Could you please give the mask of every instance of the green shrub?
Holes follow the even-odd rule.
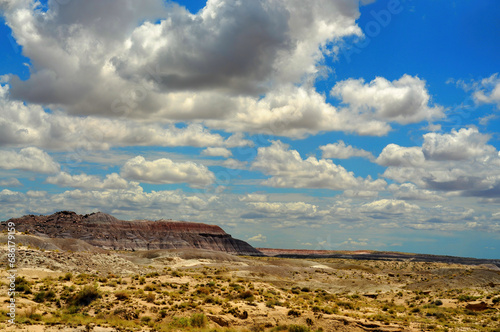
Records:
[[[288,332],[308,332],[310,331],[309,327],[301,325],[291,325],[289,326],[288,327]]]
[[[477,299],[478,298],[473,296],[467,295],[460,295],[458,298],[459,301],[462,302],[466,302],[473,301]]]
[[[71,280],[73,276],[72,273],[69,272],[67,273],[62,277],[61,276],[61,280],[65,281],[69,281]]]
[[[33,301],[40,303],[42,303],[46,301],[51,301],[55,299],[56,297],[56,295],[54,291],[50,290],[51,291],[41,291],[35,294]]]
[[[148,302],[152,303],[154,302],[156,297],[154,293],[150,292],[146,295],[145,300]]]
[[[191,326],[190,319],[185,317],[174,317],[172,322],[171,325],[175,327],[182,328],[190,327]]]
[[[248,290],[246,291],[240,292],[239,296],[237,297],[247,300],[253,299],[253,292]]]
[[[207,323],[207,319],[205,315],[201,313],[196,313],[191,316],[190,321],[191,326],[199,328],[201,328],[205,327]]]
[[[338,304],[337,305],[346,308],[344,309],[349,309],[353,310],[354,308],[354,307],[350,302],[346,302],[340,301],[336,303]]]
[[[300,311],[294,310],[295,309],[290,309],[287,314],[288,316],[292,316],[297,317],[301,316],[301,315]]]
[[[22,292],[26,294],[31,294],[31,288],[30,285],[32,284],[23,277],[16,277],[15,280],[15,291],[20,292]]]
[[[70,298],[69,298],[68,302],[70,306],[74,306],[78,307],[82,306],[86,306],[93,302],[95,300],[101,297],[101,295],[96,285],[93,286],[87,285],[77,293]]]
[[[115,296],[117,300],[128,300],[130,297],[129,293],[125,291],[121,290],[114,293]]]

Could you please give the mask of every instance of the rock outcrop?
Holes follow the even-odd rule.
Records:
[[[125,250],[179,249],[184,248],[193,248],[211,250],[243,255],[262,255],[259,251],[244,241],[233,238],[218,226],[201,223],[166,220],[151,221],[147,220],[124,221],[107,214],[99,212],[86,215],[79,215],[74,212],[66,211],[61,211],[48,216],[27,215],[20,218],[14,218],[0,223],[0,230],[5,230],[9,221],[16,223],[16,231],[43,237],[67,239],[71,238],[83,240],[92,245],[106,249]]]

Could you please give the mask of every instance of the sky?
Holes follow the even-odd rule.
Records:
[[[484,258],[500,258],[500,55],[500,3],[495,0],[472,1],[402,0],[318,0],[307,4],[298,0],[216,0],[200,1],[0,0],[0,221],[28,214],[48,214],[65,209],[83,214],[101,211],[125,220],[146,219],[174,219],[217,224],[233,236],[258,247],[334,250],[377,250],[451,255]]]

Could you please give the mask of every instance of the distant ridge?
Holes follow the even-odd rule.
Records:
[[[424,262],[436,262],[451,263],[469,265],[477,265],[490,264],[500,267],[500,259],[483,259],[463,257],[439,255],[421,254],[383,251],[363,250],[348,251],[342,250],[317,250],[295,249],[256,248],[266,256],[286,258],[338,258],[362,260],[398,260],[402,261],[406,260]]]
[[[71,211],[61,211],[50,215],[29,215],[0,222],[0,230],[7,230],[7,223],[11,221],[16,224],[16,231],[43,237],[66,239],[72,238],[84,241],[94,246],[105,249],[124,250],[180,249],[189,248],[204,249],[242,255],[263,255],[261,253],[245,241],[233,238],[218,226],[201,223],[180,221],[163,220],[155,221],[146,220],[128,221],[120,220],[108,214],[100,212],[83,215],[79,215]]]

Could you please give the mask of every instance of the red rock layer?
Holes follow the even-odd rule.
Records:
[[[16,232],[26,232],[34,235],[55,238],[74,238],[83,240],[93,245],[107,249],[126,250],[172,249],[183,248],[195,248],[247,255],[261,255],[261,253],[246,242],[233,238],[218,226],[200,223],[167,220],[151,221],[147,220],[131,221],[118,220],[112,216],[100,212],[87,215],[81,215],[68,211],[63,211],[47,216],[39,216],[29,215],[8,220],[16,223]],[[8,222],[1,222],[0,230],[4,230]]]

